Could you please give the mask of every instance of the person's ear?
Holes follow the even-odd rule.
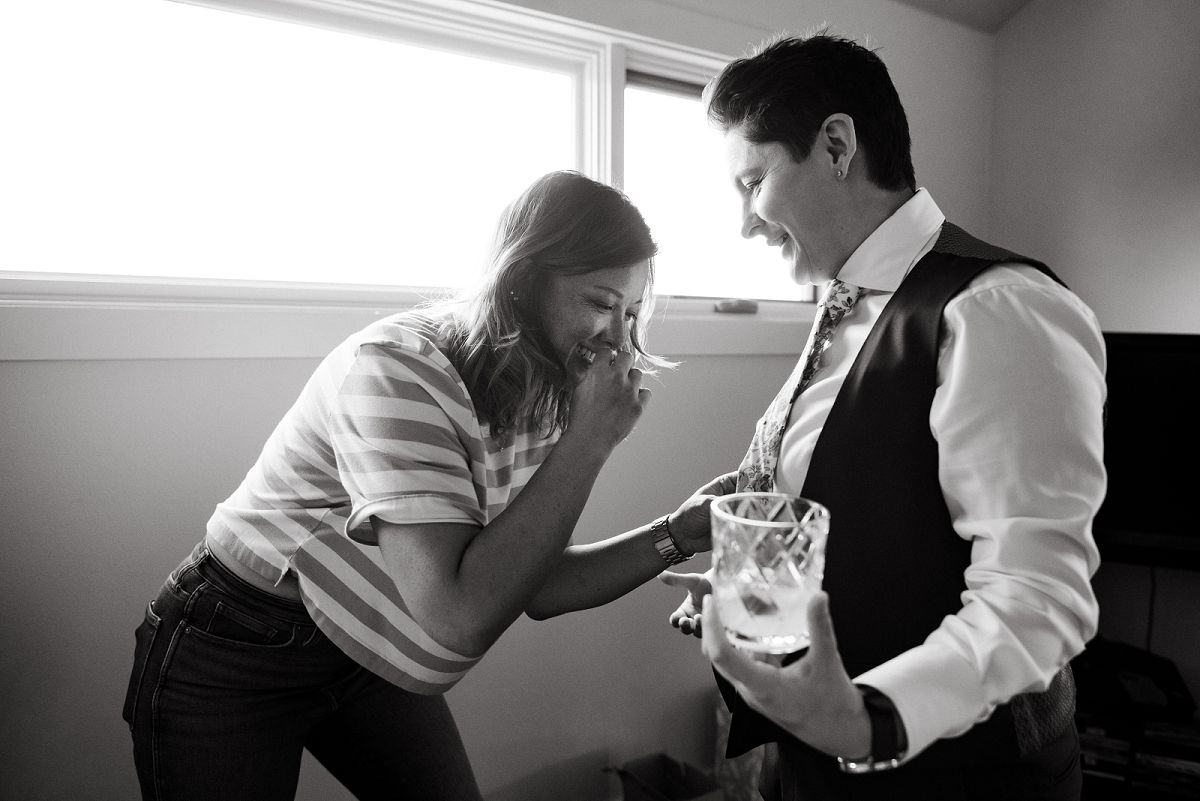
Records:
[[[831,115],[823,122],[817,143],[827,156],[830,170],[834,178],[842,181],[848,176],[857,151],[856,133],[853,118],[843,113],[836,113]]]

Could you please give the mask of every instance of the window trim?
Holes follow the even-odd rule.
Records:
[[[374,318],[408,308],[437,291],[429,288],[20,272],[0,270],[0,360],[187,358],[306,358],[322,356],[348,332]],[[490,0],[172,0],[211,8],[438,48],[469,49],[483,56],[566,69],[578,79],[576,165],[584,173],[619,187],[623,182],[623,97],[627,69],[702,86],[729,60],[725,56]],[[715,314],[712,298],[663,297],[651,325],[651,348],[671,356],[703,354],[795,354],[802,346],[813,311],[810,303],[761,302],[755,315]]]
[[[656,90],[692,99],[700,99],[704,86],[655,74],[642,72],[629,68],[626,72],[625,88],[629,88],[630,86]]]
[[[173,282],[174,298],[159,297],[159,287],[147,287],[137,280],[80,282],[71,275],[60,280],[84,292],[65,293],[59,278],[16,280],[0,276],[0,362],[168,359],[320,359],[350,333],[377,319],[411,307],[433,294],[392,288],[344,287],[334,303],[324,286],[299,292],[296,286],[279,287],[265,282]],[[650,351],[677,358],[701,355],[797,355],[804,342],[815,313],[812,304],[760,300],[756,314],[718,314],[712,310],[716,299],[660,297],[648,327]]]

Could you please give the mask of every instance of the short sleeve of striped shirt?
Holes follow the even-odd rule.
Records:
[[[362,342],[331,403],[329,422],[332,446],[340,479],[347,492],[351,507],[345,533],[354,540],[371,545],[378,544],[369,520],[374,516],[394,523],[423,523],[446,522],[486,525],[486,500],[472,452],[482,447],[471,403],[464,387],[443,356],[425,338],[413,337],[412,341]]]

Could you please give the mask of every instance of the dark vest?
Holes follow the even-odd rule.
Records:
[[[853,677],[923,642],[945,617],[960,610],[964,572],[970,561],[970,543],[957,536],[938,481],[938,447],[929,429],[929,414],[936,387],[939,341],[944,306],[979,274],[1001,262],[1026,263],[1059,280],[1044,264],[986,244],[947,222],[933,249],[916,264],[889,301],[850,370],[821,432],[801,494],[826,504],[832,516],[823,587],[829,592],[832,617],[846,671]],[[959,765],[1008,763],[1033,753],[1073,724],[1074,685],[1068,665],[1056,676],[1047,692],[1017,696],[962,736],[935,743],[909,765],[947,760]],[[723,696],[734,711],[726,755],[733,757],[762,742],[784,742],[783,753],[833,762],[797,741],[746,706],[718,676]]]

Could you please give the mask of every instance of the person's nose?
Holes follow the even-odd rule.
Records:
[[[748,197],[743,202],[741,235],[745,238],[749,239],[758,234],[759,230],[763,224],[763,220],[756,214]]]
[[[605,345],[615,350],[626,349],[628,342],[628,327],[623,309],[614,308],[603,335]]]

